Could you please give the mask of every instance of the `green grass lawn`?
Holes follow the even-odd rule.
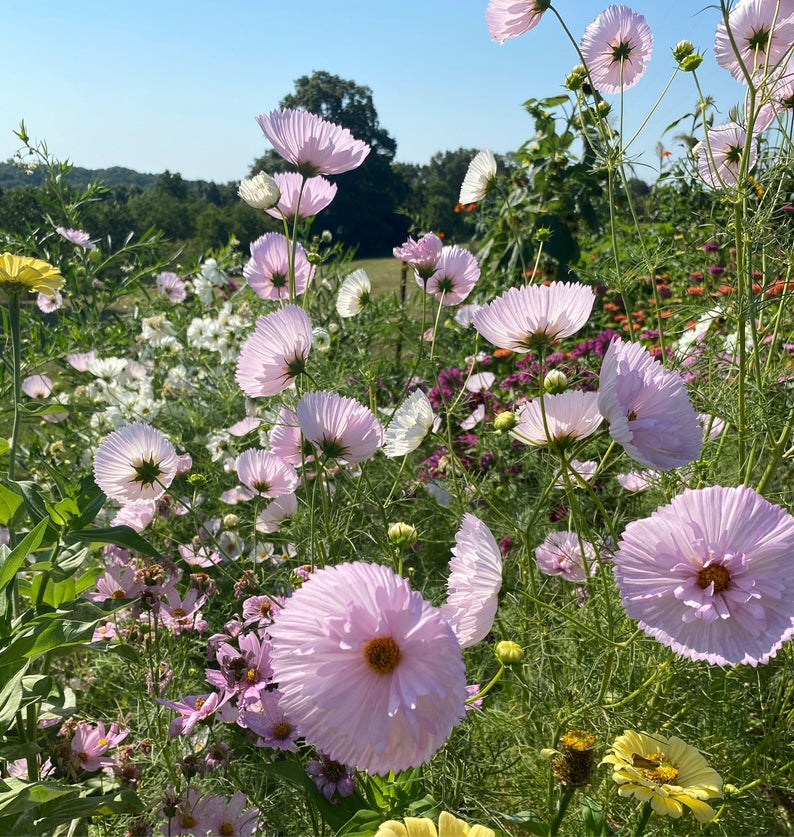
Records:
[[[399,293],[402,263],[393,257],[388,258],[358,259],[351,262],[350,266],[351,270],[364,269],[371,280],[374,294],[378,296],[386,296],[394,292]],[[413,271],[409,270],[407,276],[409,294],[416,286]]]

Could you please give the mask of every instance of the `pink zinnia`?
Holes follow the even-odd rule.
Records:
[[[290,294],[289,279],[289,264],[292,247],[284,235],[280,233],[272,232],[262,235],[250,244],[251,257],[242,270],[249,285],[260,298],[272,300],[287,300]],[[307,257],[306,252],[300,243],[296,243],[294,251],[294,295],[303,294],[313,278],[314,270]]]
[[[622,5],[613,5],[604,10],[586,28],[580,44],[580,48],[594,86],[602,93],[618,93],[631,87],[640,80],[650,59],[653,45],[653,36],[645,17]]]
[[[593,291],[587,286],[576,283],[552,282],[548,285],[528,285],[512,288],[479,309],[474,315],[473,319],[476,330],[491,343],[498,347],[524,353],[535,347],[574,334],[585,325],[590,315],[595,298]]]
[[[522,405],[516,414],[517,423],[509,435],[524,443],[541,446],[549,444],[561,445],[567,442],[585,438],[595,432],[603,420],[598,408],[598,393],[570,390],[556,395],[542,395],[543,400],[536,398]]]
[[[638,343],[625,343],[618,338],[611,342],[604,357],[600,373],[600,387],[598,395],[598,408],[608,422],[611,437],[622,446],[631,458],[648,468],[666,471],[685,465],[699,458],[702,441],[702,428],[697,414],[689,399],[685,384],[678,373],[665,368]]]
[[[706,139],[697,144],[693,152],[697,155],[698,173],[713,188],[734,186],[738,181],[741,163],[747,141],[747,133],[738,123],[727,123],[707,130]],[[755,164],[757,156],[757,143],[753,140],[750,144],[746,172],[750,171]]]
[[[426,283],[417,275],[417,281],[420,287],[424,287],[427,293],[431,294],[445,305],[451,306],[463,301],[470,293],[480,276],[480,268],[476,258],[467,250],[457,245],[447,247],[443,247],[435,271]]]
[[[595,550],[592,544],[584,539],[580,540],[579,536],[574,531],[558,531],[549,534],[535,552],[536,561],[541,571],[549,576],[560,576],[570,582],[582,582],[586,580],[588,571],[592,575],[597,567]]]
[[[333,201],[338,189],[337,185],[320,176],[311,177],[307,179],[297,172],[274,173],[273,178],[280,190],[281,196],[276,207],[265,210],[268,214],[280,220],[284,216],[292,221],[296,214],[302,218],[314,216],[329,205]]]
[[[273,640],[272,655],[274,678],[283,694],[284,708],[299,726],[306,740],[333,760],[381,774],[400,771],[426,762],[444,744],[452,729],[464,715],[465,671],[458,640],[442,614],[409,586],[408,582],[385,566],[356,561],[317,569],[287,602],[269,630]]]
[[[551,0],[491,0],[486,10],[486,19],[490,36],[495,41],[501,44],[508,39],[517,37],[535,27],[539,22],[543,14],[551,4]]]
[[[451,626],[463,649],[483,640],[491,630],[498,604],[498,596],[502,582],[502,555],[493,535],[488,527],[473,514],[466,514],[456,536],[456,544],[452,551],[447,600],[440,610]]]
[[[257,320],[255,331],[246,341],[239,355],[235,377],[243,392],[252,397],[274,396],[289,387],[297,376],[303,372],[312,343],[312,327],[308,316],[301,307],[289,304]]]
[[[429,279],[435,271],[442,253],[443,244],[440,238],[434,233],[428,233],[417,241],[409,237],[407,241],[402,245],[393,249],[394,257],[410,265],[420,279],[425,280]]]
[[[794,546],[794,516],[745,486],[733,487],[714,486],[696,490],[688,489],[647,518],[628,523],[614,556],[615,578],[628,616],[639,620],[639,628],[683,656],[715,665],[726,665],[767,663],[794,633],[794,576],[789,569]]]
[[[371,458],[384,442],[384,431],[382,425],[369,409],[354,399],[345,397],[332,392],[316,391],[304,395],[297,403],[297,418],[304,437],[316,445],[325,457],[334,459],[343,464],[356,464]]]
[[[296,489],[298,482],[298,475],[294,466],[272,452],[255,449],[248,449],[239,455],[236,461],[235,466],[240,481],[256,495],[269,498],[273,498],[292,493]]]
[[[94,477],[97,484],[107,496],[118,501],[124,505],[138,500],[155,500],[163,495],[176,475],[177,465],[177,454],[172,444],[161,432],[146,424],[135,422],[113,432],[104,439],[97,450],[94,460]]]
[[[256,121],[279,155],[297,167],[300,173],[307,176],[337,174],[352,170],[360,166],[371,150],[369,144],[354,138],[349,130],[305,111],[290,109],[282,109],[258,116]]]

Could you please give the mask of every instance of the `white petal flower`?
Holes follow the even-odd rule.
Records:
[[[279,187],[273,178],[264,172],[259,172],[253,177],[239,182],[238,194],[245,203],[256,209],[268,210],[277,204],[281,196]]]
[[[485,196],[497,172],[497,162],[491,150],[486,149],[479,152],[470,163],[461,188],[458,203],[465,204],[477,203]]]
[[[340,317],[349,318],[359,314],[369,300],[371,292],[371,282],[365,270],[357,269],[347,276],[340,287],[336,303],[336,309]]]
[[[395,412],[386,432],[384,448],[385,455],[391,458],[408,454],[417,448],[436,422],[436,418],[429,400],[423,391],[417,390],[411,394]]]

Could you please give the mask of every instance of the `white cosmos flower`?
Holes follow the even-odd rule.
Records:
[[[98,378],[111,382],[115,380],[125,369],[128,363],[127,359],[115,357],[103,358],[93,357],[86,364],[86,370]]]
[[[268,210],[279,202],[281,195],[279,187],[273,178],[265,172],[259,172],[251,178],[242,180],[238,188],[238,194],[245,203],[256,209]]]
[[[395,412],[386,431],[385,441],[383,449],[386,456],[392,458],[407,454],[417,449],[429,431],[438,427],[439,420],[435,416],[429,400],[423,391],[416,389]]]
[[[491,150],[486,149],[479,152],[470,163],[462,184],[459,197],[459,204],[469,204],[479,202],[486,194],[497,172],[497,162]]]
[[[358,314],[369,301],[371,290],[371,282],[364,269],[357,269],[347,276],[340,287],[336,303],[336,309],[340,317],[349,318]]]

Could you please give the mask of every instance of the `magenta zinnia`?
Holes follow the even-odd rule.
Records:
[[[314,745],[332,760],[380,774],[402,770],[425,763],[444,744],[452,729],[465,714],[465,670],[457,638],[442,614],[388,567],[358,561],[317,569],[286,603],[270,628],[274,680],[283,694],[283,708],[300,728],[307,742]]]
[[[790,572],[791,556],[794,551],[794,517],[749,488],[713,486],[697,490],[688,489],[647,518],[628,523],[614,556],[615,578],[628,615],[638,620],[641,629],[682,656],[716,665],[767,663],[794,633],[794,575]]]
[[[371,150],[369,144],[354,138],[350,131],[309,112],[291,109],[283,109],[260,115],[255,119],[279,155],[297,167],[300,173],[307,176],[337,174],[352,170],[361,165]]]
[[[275,300],[287,300],[290,294],[289,271],[291,250],[293,254],[294,286],[293,290],[295,295],[302,295],[313,278],[314,268],[310,263],[302,245],[296,242],[293,248],[283,234],[272,232],[263,235],[250,244],[251,257],[242,270],[249,285],[257,295],[264,299]]]

